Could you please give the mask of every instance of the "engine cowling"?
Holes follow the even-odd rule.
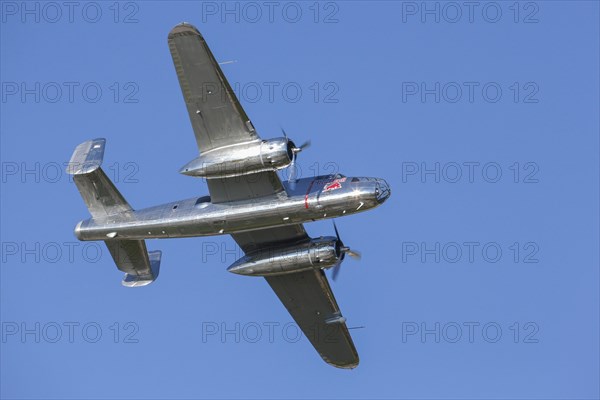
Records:
[[[254,141],[215,149],[205,152],[181,168],[179,172],[186,175],[210,178],[220,178],[244,175],[270,170],[275,170],[285,168],[291,163],[293,156],[293,142],[283,137],[269,140]]]
[[[323,237],[325,238],[313,239],[307,243],[283,248],[271,249],[256,252],[248,254],[238,260],[229,267],[227,271],[238,274],[253,276],[270,276],[286,274],[298,272],[305,270],[327,268],[333,267],[340,261],[341,255],[339,243],[335,237]]]

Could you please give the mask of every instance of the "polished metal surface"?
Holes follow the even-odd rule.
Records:
[[[303,223],[355,214],[377,207],[389,198],[391,191],[386,181],[378,178],[348,177],[338,174],[296,180],[294,170],[289,182],[282,182],[276,171],[286,167],[294,168],[297,156],[310,142],[297,146],[286,136],[269,140],[262,140],[237,99],[202,35],[190,24],[183,23],[172,29],[167,39],[200,154],[179,170],[182,174],[205,177],[210,195],[195,197],[138,210],[132,208],[102,170],[101,165],[104,154],[105,139],[95,139],[78,145],[67,168],[91,214],[91,218],[79,222],[75,228],[75,236],[82,241],[100,240],[105,242],[118,268],[126,273],[122,283],[127,287],[144,286],[157,279],[162,252],[147,250],[145,239],[176,238],[230,234],[246,255],[229,267],[229,271],[240,275],[263,276],[320,355],[327,363],[340,368],[355,368],[360,360],[324,270],[335,266],[336,273],[346,253],[359,259],[359,253],[343,244],[335,226],[336,237],[310,238],[303,227]]]
[[[286,167],[291,163],[293,155],[292,144],[287,138],[277,138],[269,140],[260,140],[223,147],[204,152],[198,157],[181,168],[180,173],[187,175],[211,178],[220,178],[244,175],[265,171],[281,169]]]
[[[75,149],[66,169],[66,172],[71,175],[81,175],[91,173],[100,167],[103,159],[106,141],[105,139],[100,138],[98,139],[90,140],[80,144]]]
[[[193,198],[120,214],[86,220],[78,225],[75,234],[79,240],[111,240],[190,237],[229,234],[264,228],[281,226],[338,217],[365,211],[381,205],[390,192],[384,180],[363,178],[338,178],[330,176],[298,180],[295,192],[289,190],[288,197],[259,200],[252,202],[241,201],[224,204],[213,204],[205,197]],[[335,184],[337,189],[325,190]]]
[[[199,150],[201,152],[238,143],[244,143],[257,139],[258,135],[223,73],[219,65],[198,29],[191,25],[183,23],[178,25],[172,29],[168,36],[168,43],[177,75]]]
[[[313,239],[306,243],[279,248],[267,249],[248,254],[237,261],[228,268],[228,271],[236,274],[252,276],[270,276],[294,273],[310,269],[319,269],[332,267],[338,262],[341,257],[340,249],[337,244],[338,242],[335,237],[327,237],[325,238]]]

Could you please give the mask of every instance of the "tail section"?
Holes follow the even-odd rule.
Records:
[[[103,159],[106,139],[95,139],[83,143],[76,147],[67,168],[67,173],[72,175],[75,183],[86,205],[94,219],[100,219],[117,214],[130,213],[134,211],[101,168]],[[148,252],[144,240],[119,240],[117,233],[105,242],[118,268],[126,274],[121,284],[128,287],[144,286],[154,281],[158,276],[162,252],[158,251]]]
[[[71,174],[80,193],[93,218],[99,218],[115,214],[132,211],[131,207],[103,171],[100,167],[103,160],[106,139],[95,139],[83,143],[77,146],[67,167],[67,173]]]
[[[126,273],[122,281],[122,286],[131,287],[144,286],[150,284],[158,277],[162,252],[158,251],[148,252],[144,240],[113,240],[105,242],[116,264],[118,269]]]

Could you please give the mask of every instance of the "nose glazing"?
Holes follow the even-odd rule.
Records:
[[[380,203],[384,202],[391,194],[391,190],[387,182],[383,179],[377,179],[377,186],[376,190],[377,200]]]

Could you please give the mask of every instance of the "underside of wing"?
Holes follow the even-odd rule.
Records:
[[[359,361],[358,355],[346,325],[327,279],[323,270],[311,268],[310,269],[281,275],[265,276],[266,280],[303,332],[320,355],[327,363],[340,368],[353,368],[357,366]],[[293,224],[287,226],[277,227],[232,234],[234,239],[246,254],[250,254],[272,249],[296,248],[312,241],[301,224]]]
[[[182,23],[173,28],[169,34],[168,41],[173,60],[200,152],[204,152],[217,148],[229,145],[258,139],[257,133],[226,79],[218,63],[215,59],[206,42],[198,30],[190,24]]]
[[[214,178],[206,179],[211,197],[211,201],[216,204],[244,200],[250,200],[270,196],[276,199],[278,194],[282,194],[287,196],[281,181],[275,171],[265,171],[256,173],[225,178]]]
[[[276,227],[231,234],[231,235],[236,242],[245,253],[250,253],[267,248],[280,247],[287,245],[289,246],[303,241],[307,241],[310,239],[302,224],[292,224],[286,226]]]
[[[260,139],[251,122],[238,100],[202,35],[194,26],[183,22],[172,29],[168,37],[169,46],[200,153],[204,153],[236,144],[256,142]],[[211,198],[213,203],[220,203],[251,199],[275,195],[285,191],[275,171],[268,170],[234,177],[213,177],[207,180]],[[229,151],[236,152],[235,146]]]
[[[359,357],[345,322],[341,317],[341,313],[323,270],[319,269],[277,276],[266,277],[267,281],[298,325],[322,358],[329,364],[339,368],[355,368],[359,362]]]

